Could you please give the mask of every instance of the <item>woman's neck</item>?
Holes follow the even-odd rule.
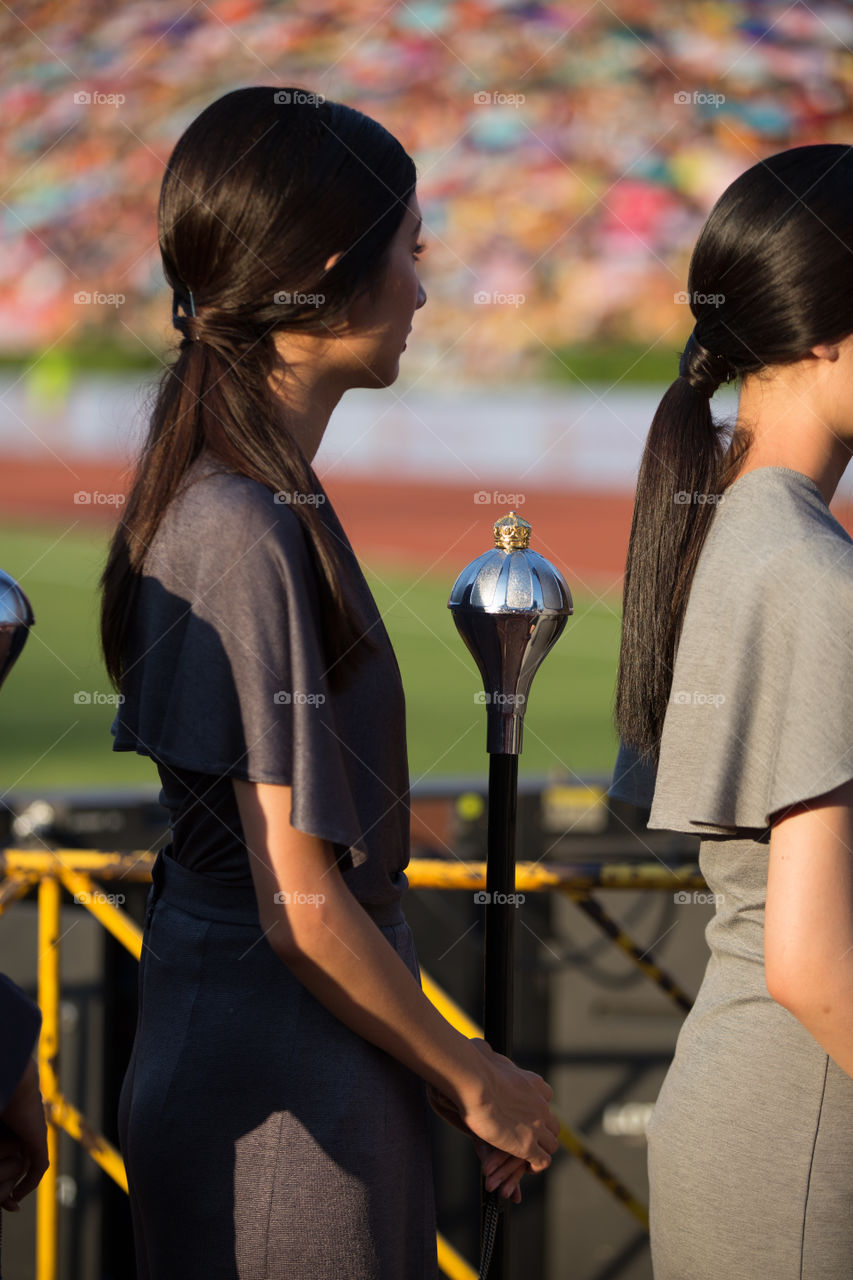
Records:
[[[736,432],[749,431],[753,440],[737,473],[738,477],[758,468],[778,466],[801,472],[816,482],[828,506],[851,458],[851,440],[840,434],[831,409],[831,399],[819,393],[822,389],[818,383],[787,376],[784,367],[771,379],[752,377],[745,379],[739,402]],[[814,368],[815,377],[824,371]]]

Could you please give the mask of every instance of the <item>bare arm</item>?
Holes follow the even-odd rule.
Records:
[[[774,824],[771,833],[765,924],[765,977],[769,993],[804,1025],[813,1037],[848,1075],[853,1076],[853,780],[805,805],[797,806]]]
[[[470,1040],[452,1028],[424,995],[412,974],[348,889],[336,865],[330,844],[290,826],[291,789],[285,786],[233,780],[258,900],[261,925],[272,948],[311,993],[353,1031],[398,1059],[449,1098],[470,1130],[492,1145],[529,1162],[535,1173],[547,1168],[557,1144],[558,1123],[546,1104],[553,1091],[537,1074],[520,1070],[481,1041]]]

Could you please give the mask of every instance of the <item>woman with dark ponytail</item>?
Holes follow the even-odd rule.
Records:
[[[690,265],[688,289],[695,322],[675,379],[655,414],[641,463],[626,571],[616,713],[621,742],[611,795],[651,809],[648,827],[699,834],[701,868],[717,907],[705,934],[711,955],[696,1002],[684,1024],[648,1128],[652,1255],[655,1280],[849,1280],[853,1267],[853,542],[828,508],[853,451],[853,147],[817,144],[780,153],[750,168],[719,198],[700,235]],[[709,400],[719,385],[739,380],[737,419],[728,427],[714,421]]]
[[[171,818],[171,842],[157,857],[143,935],[138,1026],[120,1103],[119,1132],[129,1180],[139,1280],[343,1280],[433,1280],[438,1271],[425,1102],[473,1137],[489,1187],[519,1200],[522,1173],[545,1169],[558,1142],[546,1082],[451,1028],[422,993],[411,932],[400,909],[409,851],[408,778],[403,691],[394,654],[361,569],[311,464],[332,411],[346,389],[393,384],[415,311],[426,301],[417,274],[420,225],[413,163],[397,141],[368,116],[299,90],[258,87],[231,92],[204,110],[179,139],[162,180],[159,243],[182,342],[162,377],[148,436],[103,576],[102,640],[108,671],[123,696],[113,729],[116,747],[152,757]]]

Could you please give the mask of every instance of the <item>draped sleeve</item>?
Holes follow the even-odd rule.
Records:
[[[323,645],[316,570],[303,526],[289,505],[276,502],[273,492],[245,477],[221,473],[185,487],[170,505],[148,552],[135,603],[120,706],[113,726],[114,750],[135,750],[172,766],[208,774],[293,787],[291,821],[295,827],[350,850],[353,867],[366,858],[361,822],[354,797],[346,744],[339,731]]]
[[[829,510],[813,479],[785,468],[768,467],[747,474],[735,484],[716,515],[697,566],[679,640],[655,775],[622,745],[611,794],[651,806],[648,827],[695,833],[767,828],[787,807],[821,796],[853,778],[853,541]]]
[[[853,545],[824,537],[785,548],[767,562],[765,572],[736,592],[729,624],[721,623],[711,638],[694,619],[680,642],[662,738],[657,780],[649,826],[680,830],[766,828],[786,807],[818,797],[853,778]]]

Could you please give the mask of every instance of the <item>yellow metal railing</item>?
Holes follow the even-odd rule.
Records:
[[[47,1120],[50,1165],[37,1191],[36,1280],[56,1280],[57,1226],[58,1130],[64,1129],[126,1193],[127,1179],[121,1155],[102,1135],[95,1132],[59,1088],[57,1065],[59,1037],[61,891],[63,886],[138,960],[141,954],[142,930],[130,916],[115,905],[92,878],[94,872],[100,881],[127,880],[149,882],[155,855],[148,853],[125,855],[82,850],[27,851],[8,848],[0,853],[0,914],[38,885],[39,954],[38,959],[38,998],[42,1013],[42,1029],[38,1049],[38,1067]],[[575,901],[620,949],[683,1010],[691,1007],[689,998],[647,952],[643,952],[590,894],[591,889],[690,889],[703,887],[705,882],[695,865],[672,870],[656,864],[628,864],[557,866],[518,863],[515,888],[521,892],[559,891]],[[410,887],[479,890],[487,883],[485,862],[464,863],[414,858],[406,869]],[[560,1141],[626,1208],[647,1231],[648,1210],[590,1149],[583,1139],[561,1120]],[[466,1036],[482,1036],[481,1028],[426,974],[422,973],[423,990],[443,1015]],[[439,1267],[452,1280],[476,1280],[476,1272],[439,1233],[437,1240]]]

